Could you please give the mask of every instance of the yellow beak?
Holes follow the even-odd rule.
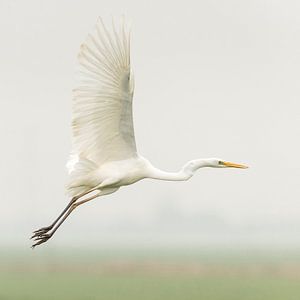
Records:
[[[244,168],[242,169],[248,168],[248,166],[240,164],[233,163],[231,162],[225,162],[227,161],[223,162],[223,166],[224,165],[227,167],[240,168]]]

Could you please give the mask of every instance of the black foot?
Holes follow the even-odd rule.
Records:
[[[46,242],[52,237],[52,234],[49,234],[43,233],[39,235],[34,238],[34,241],[38,241],[30,247],[33,249],[37,246]]]
[[[35,238],[45,234],[53,228],[53,227],[51,224],[50,226],[44,227],[37,230],[33,232],[34,234],[32,235],[30,239],[34,239]]]

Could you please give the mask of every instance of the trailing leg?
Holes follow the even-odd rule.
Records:
[[[38,242],[33,245],[32,244],[32,248],[43,243],[44,243],[50,239],[57,230],[72,212],[75,208],[82,204],[92,200],[96,198],[101,194],[99,193],[97,194],[92,196],[88,198],[81,201],[77,202],[76,201],[68,205],[68,206],[63,213],[65,213],[63,217],[55,227],[51,225],[53,229],[49,234],[46,232],[50,231],[48,230],[44,232],[40,232],[39,234],[35,234],[32,238],[35,239],[33,240]],[[55,221],[55,225],[57,222],[61,216]]]
[[[101,191],[99,187],[91,190],[76,197],[71,200],[71,201],[68,205],[60,215],[50,226],[41,229],[36,231],[32,238],[37,242],[31,247],[33,248],[36,246],[46,242],[47,241],[52,237],[57,230],[72,212],[75,208],[82,204],[92,200],[100,196],[110,194],[118,190],[119,188],[120,187],[112,188],[106,188],[102,190]],[[78,201],[80,198],[96,190],[98,191],[98,193],[94,195],[80,201]]]
[[[73,204],[77,201],[78,198],[77,197],[73,197],[70,201],[68,205],[66,207],[52,224],[48,226],[44,227],[41,228],[33,232],[34,234],[31,238],[31,239],[36,237],[42,234],[44,234],[51,230],[60,219],[67,211],[71,206]]]

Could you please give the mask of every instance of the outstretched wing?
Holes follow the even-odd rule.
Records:
[[[72,153],[81,158],[87,159],[95,163],[99,166],[106,162],[111,161],[127,159],[136,156],[136,147],[133,124],[132,111],[132,102],[134,86],[134,81],[131,74],[130,63],[130,44],[129,33],[127,33],[123,21],[118,31],[113,24],[111,32],[108,31],[100,18],[96,25],[95,32],[87,37],[86,41],[82,44],[78,58],[79,59],[81,76],[80,85],[74,90],[72,127],[73,139],[73,146]]]

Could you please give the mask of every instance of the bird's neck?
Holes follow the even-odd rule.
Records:
[[[195,173],[199,168],[208,167],[212,166],[209,163],[210,159],[197,159],[199,160],[190,161],[183,166],[180,171],[176,172],[167,172],[156,168],[152,166],[151,165],[151,170],[149,176],[147,177],[160,180],[173,181],[184,181],[190,179]]]
[[[150,176],[149,177],[153,179],[169,181],[182,181],[187,180],[193,175],[190,175],[186,173],[181,170],[178,172],[169,172],[163,171],[159,169],[154,168],[151,172]]]
[[[169,181],[183,181],[187,180],[193,176],[193,173],[189,172],[191,173],[185,171],[183,167],[179,172],[167,172],[153,167],[150,173],[150,175],[149,177],[153,179]]]

